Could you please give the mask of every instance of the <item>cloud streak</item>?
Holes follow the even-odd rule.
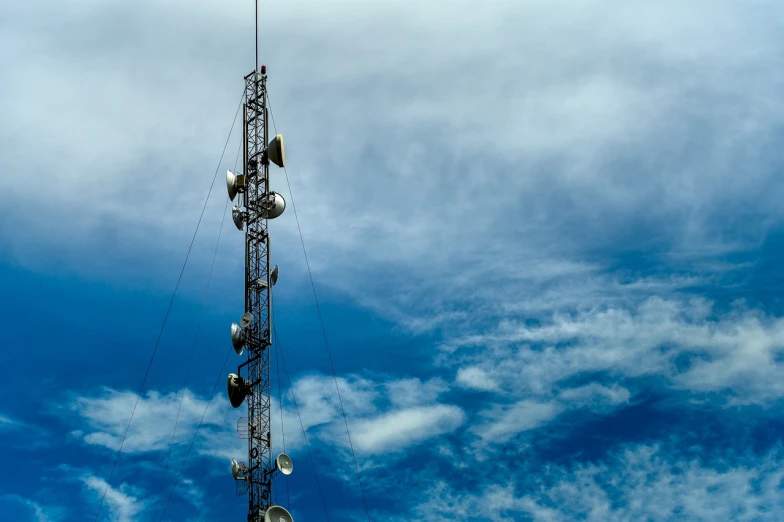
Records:
[[[32,522],[55,522],[62,520],[63,510],[50,506],[45,507],[40,503],[28,498],[17,495],[9,494],[0,495],[0,506],[3,506],[3,511],[8,516],[22,516],[15,511],[18,506],[22,506]],[[7,507],[6,503],[12,505]]]
[[[119,448],[133,411],[137,396],[131,392],[113,390],[108,388],[96,397],[74,397],[69,408],[85,423],[85,427],[71,433],[88,444],[102,446],[113,451]],[[180,393],[159,394],[155,391],[151,391],[139,400],[134,416],[123,445],[123,451],[129,453],[143,453],[166,450],[169,446],[180,401]],[[207,406],[207,402],[195,396],[187,389],[183,397],[178,430],[174,443],[180,445],[188,443]],[[218,408],[213,407],[204,418],[205,427],[213,428],[223,420],[217,412]]]
[[[342,400],[360,454],[375,455],[399,451],[455,430],[465,421],[465,415],[459,406],[438,403],[438,396],[449,388],[439,379],[423,382],[418,379],[395,379],[376,382],[350,375],[350,378],[338,377]],[[283,418],[289,450],[303,450],[300,421],[313,441],[349,448],[333,378],[319,375],[306,375],[296,380],[292,389],[285,392]],[[136,399],[133,393],[113,390],[107,388],[95,397],[78,396],[71,399],[70,410],[77,416],[69,420],[79,426],[71,434],[86,444],[116,451],[119,446]],[[123,448],[123,453],[144,455],[165,452],[169,448],[181,392],[166,394],[150,391],[140,400]],[[225,434],[232,431],[242,411],[227,408],[225,400],[216,400],[204,419],[198,439],[197,453],[204,456],[216,456],[227,460],[245,452],[245,443]],[[174,444],[175,448],[189,445],[208,403],[186,389]],[[280,432],[280,403],[273,399],[271,411],[271,429],[277,439]],[[293,406],[292,393],[297,402],[299,415]]]
[[[433,406],[405,408],[354,423],[354,439],[359,450],[365,454],[385,453],[400,448],[404,448],[455,430],[465,421],[465,415],[459,407],[446,405],[437,405]]]
[[[532,326],[513,319],[503,320],[493,332],[454,341],[449,349],[467,350],[466,359],[475,363],[458,369],[457,380],[466,384],[466,375],[479,375],[514,393],[552,394],[572,378],[588,373],[602,373],[612,378],[638,378],[650,375],[666,378],[673,389],[699,393],[731,392],[737,402],[764,404],[781,398],[784,389],[779,384],[781,371],[779,355],[784,348],[784,324],[781,319],[741,306],[724,313],[717,313],[710,301],[699,299],[683,301],[650,297],[631,310],[613,306],[580,310],[573,314],[555,312],[550,318]],[[575,399],[575,390],[560,395],[565,399]]]
[[[775,451],[757,458],[742,458],[737,461],[717,460],[708,464],[673,453],[662,447],[641,445],[616,452],[607,460],[593,464],[577,464],[567,467],[551,467],[540,472],[521,474],[518,480],[504,480],[487,483],[478,491],[457,490],[443,482],[437,483],[421,496],[426,500],[413,511],[415,515],[439,522],[457,520],[463,513],[481,513],[489,521],[557,521],[578,519],[592,521],[666,520],[685,519],[698,521],[719,520],[776,520],[782,508],[779,491],[784,472],[780,455]]]
[[[144,500],[142,493],[138,488],[134,488],[124,485],[119,488],[111,487],[102,479],[92,476],[83,477],[84,484],[89,492],[91,492],[99,501],[105,494],[105,503],[112,516],[112,520],[119,522],[133,522],[139,519],[139,515],[148,507],[149,502]]]

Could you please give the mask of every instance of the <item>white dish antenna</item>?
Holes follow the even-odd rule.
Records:
[[[270,161],[279,167],[285,167],[285,158],[283,138],[281,134],[277,134],[268,144],[267,149],[267,155]]]
[[[233,201],[238,193],[237,178],[230,170],[227,170],[226,178],[226,182],[228,194],[231,201]]]
[[[267,219],[274,219],[283,214],[286,204],[285,200],[282,195],[276,192],[272,191],[264,200],[263,204],[265,209],[267,210]]]
[[[236,323],[232,323],[230,332],[232,344],[236,353],[241,356],[244,350],[245,340],[245,333],[243,329]]]
[[[293,518],[289,512],[284,508],[280,506],[273,506],[266,510],[264,517],[264,522],[293,522]]]
[[[240,209],[235,205],[232,210],[232,218],[235,225],[238,230],[243,230],[246,218],[246,213]]]
[[[236,460],[237,459],[232,458],[231,461],[231,468],[233,477],[238,480],[240,479],[241,468],[239,464]]]
[[[281,473],[288,476],[293,472],[293,462],[289,456],[284,453],[280,453],[276,459],[276,466]]]

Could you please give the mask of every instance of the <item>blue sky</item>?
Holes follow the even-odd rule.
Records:
[[[782,520],[784,325],[779,266],[784,251],[782,166],[784,6],[772,1],[650,2],[438,1],[318,2],[306,1],[262,3],[261,61],[269,67],[272,111],[286,142],[288,171],[372,520],[407,518],[451,522],[473,515],[494,521]],[[253,57],[252,2],[132,2],[10,2],[0,22],[0,289],[0,340],[8,364],[0,365],[0,452],[6,473],[0,479],[0,520],[68,522],[93,519],[208,189]],[[226,202],[221,173],[234,165],[240,135],[234,131],[100,518],[122,522],[151,520],[183,471],[163,520],[245,519],[246,497],[236,497],[228,461],[245,453],[233,430],[241,411],[228,408],[224,376],[242,360],[230,352],[229,325],[242,314],[242,236],[228,221],[221,235],[209,294],[201,305]],[[273,225],[275,262],[281,266],[275,316],[291,380],[283,379],[283,426],[296,471],[274,494],[299,520],[366,520],[291,206]],[[296,397],[314,460],[311,466],[291,397]],[[274,170],[272,186],[292,201],[282,170]],[[183,406],[168,468],[165,463],[181,396]],[[282,433],[276,380],[273,433]]]

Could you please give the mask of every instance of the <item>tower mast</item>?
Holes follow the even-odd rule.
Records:
[[[282,136],[278,134],[269,141],[267,82],[266,66],[258,67],[258,2],[256,2],[256,65],[254,71],[245,76],[243,164],[244,173],[236,175],[227,171],[227,187],[231,201],[239,194],[238,206],[232,208],[233,220],[238,229],[245,230],[245,288],[244,313],[239,322],[231,325],[231,339],[238,356],[247,348],[247,360],[238,366],[237,374],[230,374],[228,380],[228,392],[231,403],[237,409],[247,397],[248,416],[239,422],[237,428],[239,437],[248,439],[248,453],[247,464],[232,460],[232,472],[237,483],[237,494],[248,493],[248,522],[292,522],[292,518],[286,509],[272,504],[272,480],[278,471],[288,476],[294,468],[291,459],[282,453],[273,462],[270,424],[270,350],[272,342],[272,289],[278,278],[278,267],[270,268],[270,237],[267,221],[280,216],[286,207],[282,196],[270,189],[269,172],[270,161],[280,167],[284,167],[284,152]]]

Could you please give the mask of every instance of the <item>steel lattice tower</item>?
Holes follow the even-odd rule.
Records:
[[[270,268],[270,236],[268,230],[268,220],[280,216],[286,207],[284,198],[270,189],[269,176],[269,165],[271,161],[280,167],[284,167],[284,153],[282,136],[278,134],[268,142],[269,125],[266,66],[258,67],[258,1],[256,1],[256,59],[254,71],[245,76],[243,115],[243,174],[236,175],[228,171],[226,179],[229,196],[232,201],[240,194],[239,205],[232,208],[232,219],[239,230],[245,229],[245,255],[244,312],[239,324],[235,323],[231,325],[231,341],[239,356],[247,348],[247,361],[238,366],[237,374],[229,374],[228,391],[230,402],[237,409],[247,397],[248,417],[237,424],[238,436],[248,439],[248,465],[232,460],[232,473],[238,485],[237,494],[248,493],[248,522],[294,522],[288,511],[272,504],[272,479],[278,470],[287,476],[294,469],[291,459],[282,453],[273,461],[271,454],[270,389],[270,349],[272,342],[272,288],[276,283],[278,271]]]
[[[247,189],[244,195],[246,209],[246,258],[245,309],[253,315],[247,362],[247,378],[251,385],[248,401],[248,440],[249,520],[261,509],[265,509],[271,498],[271,480],[274,469],[271,464],[270,415],[270,350],[271,342],[270,255],[267,213],[264,203],[269,197],[269,161],[265,154],[267,137],[266,74],[255,72],[245,77],[246,102],[244,106],[244,164],[246,168]]]
[[[248,521],[262,520],[271,507],[272,479],[278,470],[288,475],[293,468],[289,457],[282,453],[274,462],[271,453],[270,406],[270,354],[272,327],[271,291],[277,280],[277,268],[270,268],[270,236],[268,230],[268,220],[280,216],[285,208],[285,202],[281,195],[269,189],[269,161],[283,167],[284,157],[282,135],[277,135],[268,142],[267,68],[263,66],[245,77],[245,101],[243,107],[243,127],[244,133],[243,162],[245,174],[235,175],[227,171],[227,186],[231,200],[239,193],[241,206],[233,207],[232,216],[236,226],[245,229],[245,312],[239,324],[233,324],[231,331],[232,342],[239,355],[246,347],[248,352],[247,361],[239,365],[237,374],[230,374],[228,384],[229,397],[234,407],[239,407],[247,397],[248,413],[247,422],[240,421],[237,427],[239,437],[248,439],[248,465],[233,461],[232,468],[235,479],[243,482],[238,488],[239,493],[248,492]],[[275,521],[291,521],[291,514],[279,507],[275,507]]]

